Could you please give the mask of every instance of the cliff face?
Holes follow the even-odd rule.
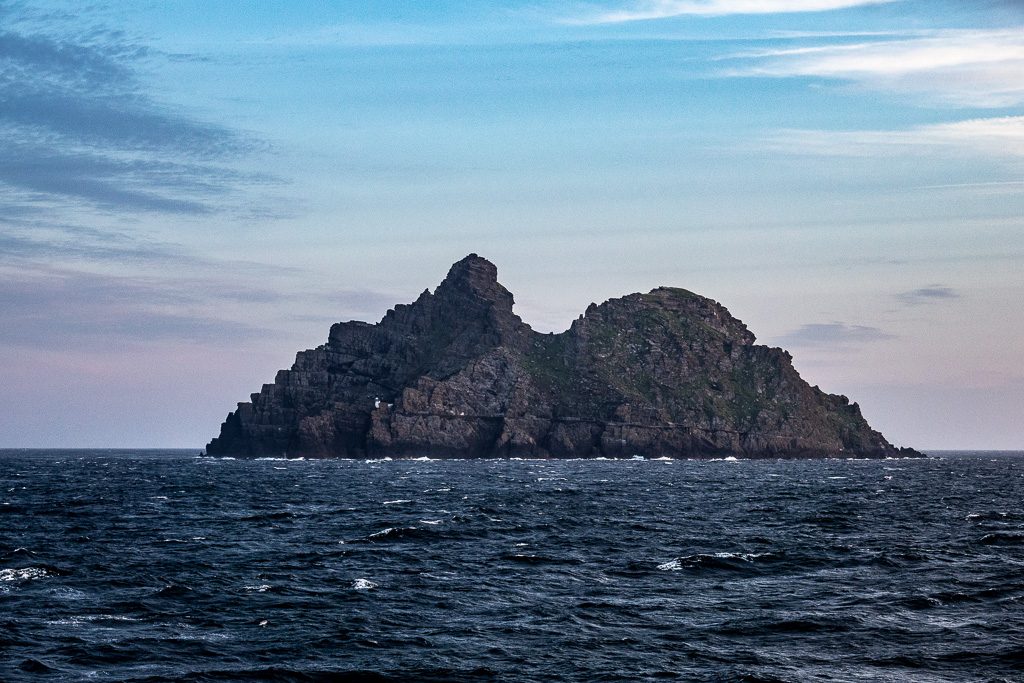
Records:
[[[298,353],[295,364],[230,414],[207,449],[209,455],[315,457],[634,457],[876,457],[918,455],[914,450],[894,448],[862,418],[857,404],[811,387],[800,378],[785,350],[754,345],[755,337],[720,304],[681,289],[662,288],[593,305],[567,331],[557,335],[536,333],[512,312],[513,296],[498,282],[496,266],[474,254],[455,264],[435,292],[425,291],[413,304],[396,306],[376,326],[356,321],[332,325],[327,345]]]

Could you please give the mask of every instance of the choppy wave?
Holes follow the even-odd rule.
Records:
[[[939,459],[896,461],[670,461],[672,466],[628,460],[347,461],[215,460],[188,453],[58,452],[23,454],[6,451],[0,462],[0,681],[295,681],[600,681],[604,680],[803,681],[1017,681],[1024,658],[1024,454],[945,455]]]

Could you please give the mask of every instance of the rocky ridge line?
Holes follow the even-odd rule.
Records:
[[[243,457],[279,456],[317,458],[412,457],[470,458],[493,457],[555,458],[694,457],[793,458],[918,456],[917,451],[896,448],[868,426],[856,404],[808,385],[796,372],[787,351],[754,344],[755,336],[720,304],[685,290],[665,287],[592,305],[562,334],[536,333],[513,312],[513,295],[498,283],[496,266],[473,253],[454,265],[435,292],[425,291],[413,304],[394,306],[377,325],[354,321],[332,325],[327,344],[298,354],[294,365],[228,415],[219,435],[206,447],[209,455]]]

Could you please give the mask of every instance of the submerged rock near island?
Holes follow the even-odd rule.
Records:
[[[921,455],[911,449],[897,449],[866,423],[857,404],[810,386],[796,372],[786,351],[755,344],[755,336],[719,303],[682,289],[664,287],[592,305],[562,334],[537,333],[513,312],[513,295],[497,281],[497,268],[473,253],[455,264],[433,293],[426,291],[412,304],[396,306],[376,325],[355,321],[333,324],[326,345],[298,353],[295,363],[227,416],[219,435],[206,446],[208,455],[242,457],[373,458],[387,457],[476,458],[503,457],[539,458],[722,457],[752,458],[901,457]]]

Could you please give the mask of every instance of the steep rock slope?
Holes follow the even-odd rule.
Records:
[[[353,321],[333,325],[326,345],[297,354],[296,363],[231,413],[207,448],[209,455],[315,457],[634,457],[875,457],[920,455],[910,449],[896,449],[867,425],[856,404],[808,385],[798,376],[787,351],[756,345],[754,336],[720,304],[682,289],[662,288],[593,305],[562,334],[538,334],[513,313],[513,297],[497,280],[497,268],[473,253],[455,265],[434,292],[425,291],[413,304],[396,306],[376,325]]]

